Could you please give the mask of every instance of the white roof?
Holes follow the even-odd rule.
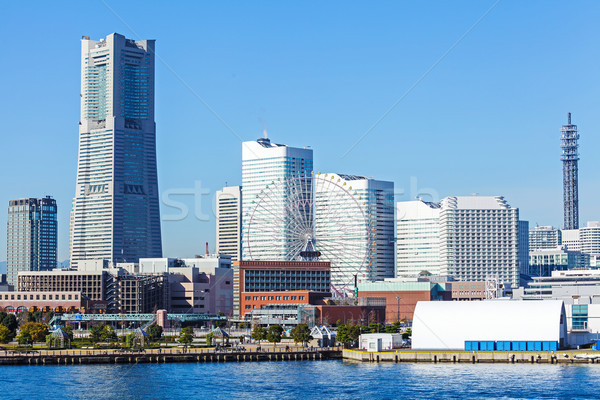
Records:
[[[566,333],[565,324],[561,325],[561,321],[565,322],[565,317],[560,318],[564,309],[562,301],[554,300],[544,300],[540,301],[532,300],[523,301],[503,300],[492,300],[488,301],[448,301],[418,302],[414,314],[412,332],[412,349],[464,349],[465,341],[559,341]]]
[[[442,200],[442,206],[446,208],[470,210],[485,209],[510,209],[510,207],[502,196],[454,196],[450,197],[447,197]]]

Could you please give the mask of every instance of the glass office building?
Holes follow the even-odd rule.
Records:
[[[80,260],[90,259],[105,259],[111,262],[136,262],[141,258],[156,258],[162,256],[160,219],[158,197],[156,154],[156,134],[154,116],[154,40],[134,41],[114,33],[96,42],[84,36],[82,40],[81,79],[81,118],[79,130],[79,152],[75,194],[71,215],[70,240],[71,265],[76,268]]]
[[[17,285],[18,271],[47,271],[55,268],[57,263],[57,210],[56,201],[49,196],[42,198],[29,198],[10,200],[8,210],[7,235],[7,280],[10,285]]]

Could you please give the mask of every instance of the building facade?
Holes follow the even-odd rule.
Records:
[[[240,300],[239,313],[242,319],[247,312],[272,304],[308,304],[317,297],[322,298],[330,295],[331,275],[331,266],[329,262],[293,261],[238,261],[238,265],[240,277],[240,292],[238,296]]]
[[[91,40],[87,37],[82,38],[81,71],[81,117],[79,129],[79,152],[75,194],[71,215],[70,240],[70,254],[71,266],[76,268],[81,260],[92,259],[106,259],[112,262],[137,262],[140,257],[160,257],[162,253],[157,178],[156,151],[156,131],[154,117],[154,50],[155,44],[153,40],[134,41],[114,33],[98,41]]]
[[[285,255],[289,253],[289,244],[291,240],[291,227],[286,225],[286,220],[293,211],[285,208],[285,198],[293,185],[287,181],[310,176],[313,171],[313,151],[309,148],[295,148],[284,145],[272,143],[269,139],[263,138],[256,141],[243,142],[242,147],[242,260],[284,261]],[[254,212],[260,203],[270,208],[261,212],[266,212],[273,216],[269,227],[253,226],[257,228],[249,232]],[[266,202],[263,198],[268,185],[277,185],[277,190],[269,194],[270,198]],[[312,187],[305,187],[307,195],[312,192]],[[269,233],[276,232],[276,236]]]
[[[464,197],[448,197],[442,200],[440,214],[440,246],[441,274],[454,276],[457,280],[466,281],[483,281],[491,279],[509,283],[516,288],[519,284],[520,278],[519,245],[519,214],[518,209],[510,207],[503,197],[499,196],[492,197],[482,196],[466,196]]]
[[[216,192],[216,253],[221,254],[226,254],[231,256],[232,261],[239,261],[241,258],[241,210],[242,206],[241,199],[241,186],[233,186],[231,187],[226,187]]]
[[[18,271],[46,271],[56,268],[57,264],[57,208],[56,201],[49,196],[42,198],[29,198],[10,200],[8,210],[7,233],[7,282],[12,285],[17,285]]]
[[[404,320],[412,321],[415,308],[419,301],[444,300],[445,287],[439,283],[419,281],[410,281],[390,280],[381,282],[371,282],[359,283],[358,288],[358,298],[381,298],[385,299],[385,319],[386,323],[391,323]]]
[[[331,262],[335,267],[332,271],[332,283],[333,287],[352,289],[354,285],[354,276],[358,274],[360,280],[371,281],[394,277],[394,182],[380,181],[361,176],[330,173],[315,175],[319,182],[315,184],[314,202],[315,222],[315,249],[322,253],[320,260]],[[343,244],[343,254],[337,249],[329,249],[328,243],[333,243],[340,234],[340,227],[343,223],[347,237]],[[348,187],[347,195],[341,195],[339,187]],[[335,184],[320,184],[322,180],[335,182]]]
[[[520,235],[525,236],[525,228],[522,223],[520,227],[518,209],[510,207],[502,196],[465,196],[463,197],[447,197],[437,204],[420,201],[398,203],[397,252],[398,276],[414,276],[428,267],[431,271],[425,270],[436,275],[451,276],[460,281],[483,281],[492,279],[518,286],[521,266],[520,256],[524,251],[520,245]]]
[[[425,271],[437,276],[441,273],[440,250],[440,207],[438,203],[419,201],[398,202],[396,214],[396,265],[398,277],[414,277]]]
[[[552,249],[544,249],[531,251],[530,254],[529,268],[527,274],[532,277],[538,277],[551,276],[552,271],[559,271],[573,269],[584,269],[588,267],[589,263],[589,255],[583,253],[578,251],[570,251],[563,247],[559,247]]]
[[[551,226],[537,226],[529,231],[529,251],[532,251],[546,249],[554,249],[562,245],[562,235],[561,230],[555,228]]]

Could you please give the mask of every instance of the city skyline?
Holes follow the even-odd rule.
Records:
[[[10,43],[5,51],[7,59],[20,59],[24,62],[3,66],[6,72],[0,81],[13,97],[4,99],[1,115],[6,124],[2,142],[9,148],[28,149],[28,165],[5,177],[0,197],[6,204],[10,198],[52,196],[57,200],[59,213],[59,261],[67,258],[70,201],[72,197],[77,155],[76,140],[79,95],[79,40],[82,34],[98,39],[114,31],[135,39],[151,38],[159,41],[157,68],[157,125],[159,185],[162,194],[193,189],[197,180],[208,191],[201,212],[209,217],[204,222],[193,217],[194,211],[181,221],[167,220],[178,211],[162,202],[164,256],[200,254],[206,241],[214,248],[213,194],[223,186],[241,184],[240,140],[254,140],[261,135],[263,118],[273,142],[315,149],[315,170],[351,173],[395,182],[397,200],[412,200],[411,177],[417,178],[416,188],[433,188],[439,199],[451,194],[504,195],[530,224],[561,226],[562,216],[560,146],[560,129],[569,111],[583,134],[580,143],[580,224],[599,219],[592,199],[598,195],[598,162],[592,158],[600,144],[595,134],[599,125],[594,113],[597,103],[599,53],[587,38],[597,35],[598,6],[594,2],[545,8],[541,2],[524,6],[499,3],[448,55],[358,146],[346,153],[369,128],[492,4],[463,6],[461,18],[439,24],[452,6],[373,7],[364,17],[364,27],[354,32],[334,17],[334,6],[322,6],[317,16],[304,14],[316,28],[301,40],[291,34],[299,26],[285,27],[286,19],[272,20],[261,31],[247,21],[243,4],[210,36],[211,23],[199,29],[203,51],[184,64],[177,57],[199,38],[193,31],[153,25],[166,11],[158,6],[139,16],[134,5],[107,7],[100,3],[80,6],[106,16],[53,29],[53,45],[30,54]],[[31,19],[40,22],[39,27],[18,26],[9,20],[0,30],[31,41],[49,29],[41,15],[68,19],[73,12],[64,7],[53,11],[44,5],[31,12]],[[350,6],[341,11],[344,21],[362,21],[362,7]],[[21,68],[51,54],[58,62],[43,69]],[[30,79],[42,89],[34,99],[17,86]],[[399,27],[393,17],[402,11],[407,15],[429,15]],[[19,151],[11,151],[1,162],[6,171],[20,159]],[[292,9],[302,15],[305,11],[281,4],[262,18],[284,14]],[[224,33],[232,24],[248,31],[247,37]],[[172,196],[194,208],[190,195]],[[18,11],[10,4],[1,5],[5,16]],[[196,6],[190,7],[219,14],[225,9]],[[197,93],[219,116],[212,114],[193,93]],[[414,38],[409,31],[418,23],[422,24]],[[0,245],[0,260],[6,260],[5,245]],[[533,11],[542,22],[528,21]],[[0,215],[0,224],[6,226],[6,215]],[[377,14],[377,26],[368,18]],[[508,23],[512,31],[498,28]],[[43,118],[45,130],[37,129]],[[559,56],[568,50],[568,60]],[[325,39],[315,45],[319,34]],[[560,19],[563,29],[555,30]],[[565,21],[564,14],[576,16]]]

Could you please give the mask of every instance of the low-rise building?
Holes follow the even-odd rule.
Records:
[[[384,298],[386,311],[385,316],[385,322],[390,323],[403,320],[412,320],[416,305],[418,301],[444,300],[446,289],[444,284],[428,281],[397,279],[392,279],[378,282],[364,282],[358,284],[358,298]]]
[[[596,339],[600,333],[600,270],[567,270],[565,271],[553,271],[549,277],[534,277],[527,287],[518,288],[513,290],[513,300],[558,300],[564,302],[566,314],[566,324],[569,332],[568,343],[571,347],[586,344]]]
[[[62,292],[58,291],[54,292],[36,291],[26,292],[13,291],[9,292],[4,292],[0,293],[0,311],[12,313],[13,312],[39,311],[46,312],[84,312],[88,306],[88,300],[79,292],[70,291],[68,292]]]

